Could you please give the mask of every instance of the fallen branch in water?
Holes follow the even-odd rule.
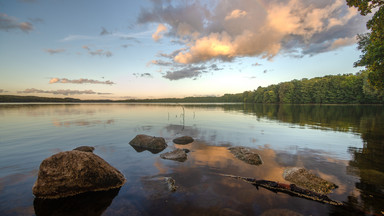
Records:
[[[219,175],[227,177],[235,178],[236,179],[240,179],[253,185],[258,189],[259,186],[274,192],[280,192],[299,197],[301,197],[312,200],[324,203],[327,203],[336,206],[342,206],[345,205],[341,202],[330,199],[327,195],[322,194],[311,191],[310,190],[299,187],[294,184],[289,184],[281,183],[273,181],[265,180],[256,180],[255,178],[236,176],[235,175],[219,174]]]

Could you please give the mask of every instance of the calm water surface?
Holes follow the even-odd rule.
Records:
[[[337,215],[384,214],[384,106],[317,106],[311,105],[293,106],[289,105],[187,104],[0,104],[0,215],[45,215],[49,214],[76,215],[273,215],[279,212],[307,215]],[[127,179],[127,183],[119,190],[100,193],[94,193],[55,202],[34,199],[32,187],[37,177],[38,168],[42,160],[58,152],[71,150],[82,145],[94,146],[96,154],[121,171]],[[283,169],[294,166],[305,167],[323,178],[336,183],[339,187],[329,196],[346,204],[346,208],[336,207],[255,187],[243,181],[220,176],[221,173],[285,182],[282,176]],[[186,162],[164,160],[149,151],[137,152],[128,144],[138,133],[164,137],[169,146],[162,153],[178,148],[187,148],[191,151]],[[264,162],[261,166],[251,166],[237,159],[227,150],[231,146],[245,146],[257,149]],[[159,179],[166,176],[174,177],[179,191],[169,192]],[[194,143],[184,146],[173,144],[172,139],[183,134],[196,138]]]

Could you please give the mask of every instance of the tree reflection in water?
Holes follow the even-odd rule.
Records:
[[[357,208],[362,210],[366,213],[379,213],[384,211],[383,205],[384,201],[384,119],[383,105],[371,105],[367,106],[361,105],[282,105],[244,104],[246,105],[235,107],[227,107],[227,111],[240,111],[250,115],[254,115],[260,118],[266,118],[280,121],[286,123],[309,127],[313,129],[330,130],[345,132],[350,132],[361,135],[364,145],[360,148],[349,147],[349,152],[353,158],[349,163],[347,170],[348,174],[354,175],[358,177],[359,181],[355,186],[358,191],[355,195],[350,195],[346,204],[352,208]],[[343,213],[342,210],[335,208],[333,214]],[[362,212],[357,210],[356,215]]]

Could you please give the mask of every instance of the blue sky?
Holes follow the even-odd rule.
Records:
[[[366,31],[365,24],[368,18],[360,16],[355,9],[347,7],[344,0],[278,0],[186,1],[160,0],[142,1],[120,0],[0,0],[0,94],[31,95],[54,97],[71,97],[85,99],[96,99],[155,98],[215,95],[219,96],[225,93],[238,93],[259,87],[295,79],[309,78],[333,74],[356,73],[360,68],[353,68],[353,62],[359,58],[360,53],[356,48],[355,35]]]

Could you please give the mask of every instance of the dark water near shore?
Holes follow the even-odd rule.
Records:
[[[132,104],[0,104],[0,215],[41,215],[52,213],[66,215],[249,215],[275,215],[280,212],[308,215],[359,215],[363,213],[382,215],[384,211],[384,106],[336,105],[293,105],[191,104]],[[56,153],[69,150],[82,145],[94,146],[96,154],[121,171],[127,179],[127,183],[119,190],[87,194],[64,200],[59,203],[45,200],[35,200],[31,189],[37,177],[38,168],[42,160]],[[329,197],[347,204],[345,209],[255,187],[243,181],[220,176],[221,173],[285,182],[282,176],[283,169],[294,166],[305,167],[323,178],[335,183],[339,186]],[[164,137],[169,145],[162,153],[178,148],[191,149],[186,162],[164,160],[148,151],[137,152],[127,143],[138,134],[145,134]],[[264,163],[260,166],[249,165],[237,159],[226,149],[231,146],[245,146],[257,149]],[[179,191],[169,192],[159,179],[165,176],[174,177]],[[172,139],[183,134],[195,137],[195,142],[185,146],[173,144]]]

